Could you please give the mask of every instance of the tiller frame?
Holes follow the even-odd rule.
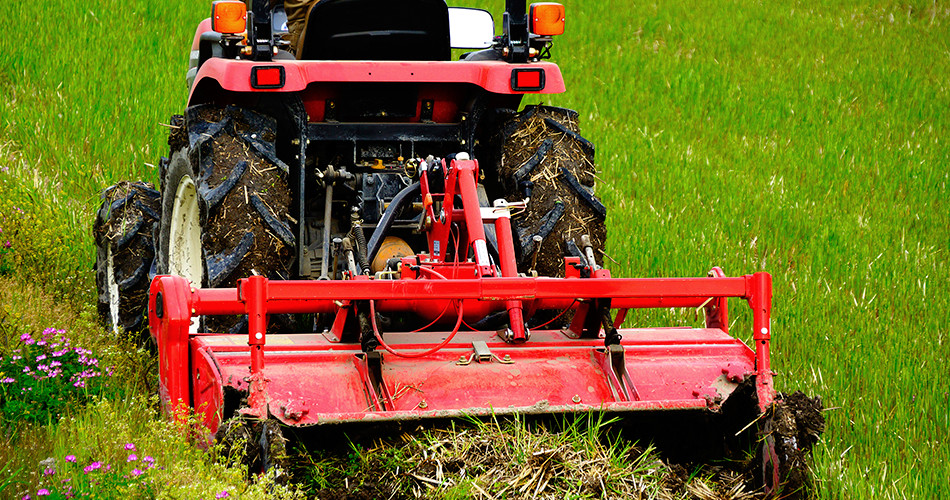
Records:
[[[518,204],[497,200],[492,208],[480,206],[477,193],[478,163],[459,153],[458,158],[439,162],[440,171],[421,163],[420,187],[423,204],[420,226],[428,234],[428,252],[401,259],[399,270],[371,277],[360,273],[351,257],[345,280],[283,281],[254,276],[240,280],[236,288],[200,289],[179,276],[158,276],[150,284],[149,323],[160,353],[160,394],[167,411],[179,417],[186,406],[204,414],[204,423],[212,433],[231,412],[258,418],[274,417],[292,426],[515,413],[568,413],[581,411],[716,410],[738,384],[754,376],[758,408],[761,413],[773,402],[774,390],[769,358],[772,287],[768,272],[728,278],[716,267],[704,278],[611,278],[609,271],[596,265],[591,247],[584,248],[586,257],[565,257],[565,278],[518,276],[510,218]],[[706,328],[620,328],[629,309],[672,307],[703,308]],[[268,318],[274,314],[327,313],[335,319],[324,333],[267,334]],[[752,307],[754,350],[728,334],[728,297],[742,298]],[[192,318],[210,315],[248,315],[248,335],[197,333]],[[376,314],[413,314],[438,327],[454,325],[450,331],[381,332]],[[570,327],[560,330],[527,327],[525,321],[539,310],[574,310]],[[460,331],[462,325],[501,313],[508,325],[501,330]],[[491,223],[497,240],[494,259],[484,229]]]

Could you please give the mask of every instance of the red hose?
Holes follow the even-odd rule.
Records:
[[[452,332],[438,345],[433,348],[423,352],[410,354],[397,352],[384,342],[376,324],[374,300],[370,300],[370,315],[371,323],[375,337],[381,346],[388,352],[396,356],[406,358],[417,358],[427,356],[436,352],[445,346],[452,340],[459,330],[462,322],[463,314],[463,302],[459,299],[458,304],[459,313],[457,322]]]

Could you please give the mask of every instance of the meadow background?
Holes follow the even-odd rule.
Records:
[[[696,2],[567,1],[567,33],[556,39],[553,60],[561,66],[569,91],[544,102],[580,110],[583,133],[596,144],[600,179],[598,193],[608,208],[610,267],[617,276],[700,276],[716,264],[732,275],[767,270],[774,278],[773,359],[777,388],[823,396],[829,427],[815,453],[815,469],[825,498],[937,498],[950,496],[950,367],[950,191],[950,115],[950,4],[934,1],[895,2],[791,1],[694,1]],[[0,496],[7,497],[42,480],[39,459],[75,453],[88,460],[135,440],[168,464],[155,488],[166,493],[177,483],[209,497],[222,490],[252,496],[255,491],[231,468],[202,454],[164,427],[150,402],[149,356],[125,341],[111,339],[95,324],[92,224],[100,190],[121,179],[157,181],[157,159],[166,153],[167,117],[182,110],[187,94],[184,77],[193,28],[208,13],[210,2],[149,0],[0,2],[0,25],[9,27],[0,47],[0,356],[24,333],[60,327],[117,367],[112,392],[95,405],[14,433],[7,424],[0,443]],[[462,2],[491,9],[499,23],[503,2]],[[737,313],[735,331],[742,329],[745,316]]]

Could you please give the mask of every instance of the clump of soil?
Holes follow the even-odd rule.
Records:
[[[774,403],[768,410],[759,434],[761,439],[771,438],[774,443],[775,456],[779,463],[779,478],[782,485],[780,489],[783,498],[807,498],[815,487],[811,480],[812,476],[808,459],[812,448],[818,441],[825,428],[825,421],[821,397],[810,398],[800,391],[790,394],[778,394]]]
[[[602,250],[606,239],[606,210],[593,194],[596,174],[593,145],[579,134],[576,111],[544,106],[533,106],[514,116],[500,128],[501,156],[499,164],[499,183],[508,201],[523,201],[527,183],[533,184],[527,208],[513,217],[520,251],[519,271],[526,272],[536,260],[535,268],[540,276],[564,276],[563,256],[572,254],[564,241],[573,240],[580,247],[579,236],[589,234],[595,251]],[[538,249],[532,239],[535,234],[543,238]]]

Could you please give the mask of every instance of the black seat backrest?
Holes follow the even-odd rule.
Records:
[[[451,56],[449,33],[448,10],[444,0],[321,0],[310,9],[297,52],[298,59],[313,60],[449,60]]]

